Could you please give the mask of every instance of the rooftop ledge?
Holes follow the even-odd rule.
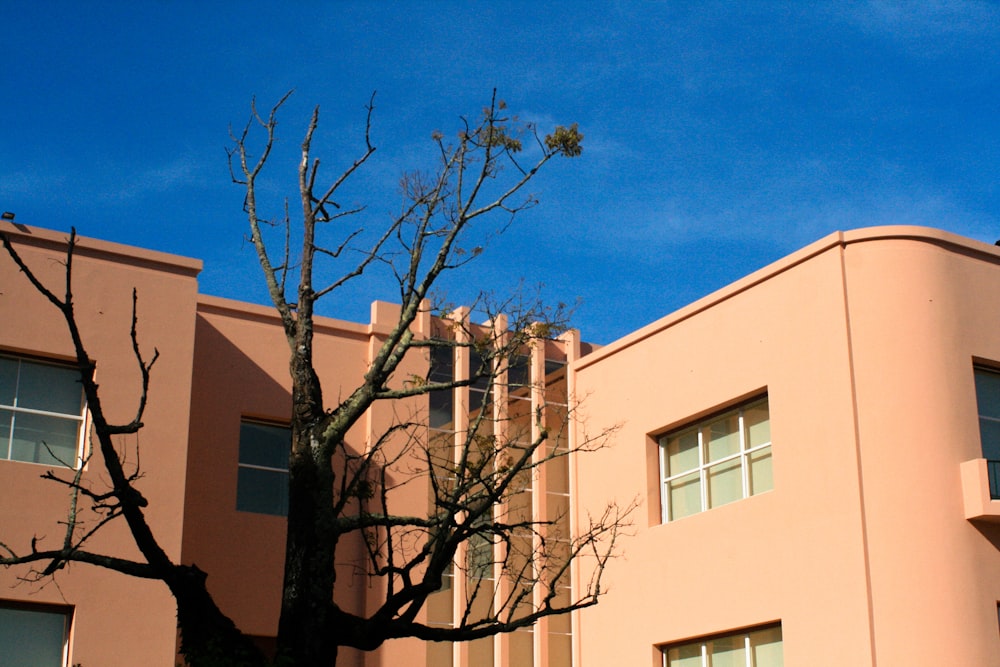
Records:
[[[579,370],[629,347],[772,278],[833,248],[864,242],[898,239],[916,240],[948,248],[961,253],[1000,263],[1000,247],[934,228],[908,225],[878,226],[832,233],[658,320],[580,359],[575,368]]]
[[[203,264],[202,260],[76,235],[75,255],[103,259],[122,264],[144,267],[166,272],[195,277],[201,272]],[[65,253],[69,238],[69,232],[62,232],[4,221],[0,223],[0,233],[6,234],[14,244],[49,249]]]

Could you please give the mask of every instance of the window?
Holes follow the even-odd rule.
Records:
[[[987,462],[987,466],[990,492],[991,499],[1000,499],[1000,372],[978,367],[974,369],[982,453]]]
[[[773,489],[768,399],[764,397],[666,435],[660,438],[661,506],[664,523]]]
[[[430,392],[428,396],[430,409],[429,416],[429,426],[433,429],[450,429],[454,419],[454,402],[453,391],[448,390]],[[454,380],[453,348],[445,343],[430,348],[430,366],[427,380],[431,383],[448,383]]]
[[[68,610],[47,607],[7,606],[0,604],[0,651],[3,667],[63,667],[67,664],[69,617]]]
[[[288,510],[288,465],[290,446],[290,429],[285,426],[243,420],[240,429],[239,462],[238,470],[237,509],[241,511],[287,516]]]
[[[780,625],[778,625],[709,638],[663,648],[663,667],[783,667],[782,635]]]
[[[73,466],[77,464],[84,412],[83,394],[78,371],[72,367],[40,362],[9,356],[0,356],[0,458],[44,464]]]

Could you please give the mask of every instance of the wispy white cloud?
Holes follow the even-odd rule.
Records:
[[[160,194],[191,186],[200,186],[209,179],[218,183],[220,175],[218,165],[210,165],[191,155],[182,155],[162,164],[137,165],[116,161],[96,160],[81,168],[77,160],[63,160],[54,165],[35,165],[2,173],[0,180],[0,197],[20,197],[63,192],[68,199],[87,199],[97,203],[124,203],[139,200],[151,194]]]
[[[720,182],[689,190],[665,183],[662,189],[623,194],[596,211],[576,219],[570,227],[575,242],[596,256],[612,252],[642,256],[658,251],[670,252],[689,244],[708,240],[739,241],[774,245],[788,252],[834,231],[884,225],[917,225],[939,228],[991,242],[1000,235],[1000,220],[975,208],[961,194],[929,181],[920,181],[904,169],[885,164],[864,175],[839,178],[837,166],[813,160],[792,166],[785,171],[759,174],[759,181],[751,188]]]
[[[913,49],[913,54],[932,56],[957,43],[968,45],[967,39],[995,35],[1000,23],[1000,5],[980,0],[926,0],[910,2],[895,0],[870,0],[862,3],[838,6],[833,11],[867,34],[891,39],[905,46],[918,47]]]
[[[93,194],[101,201],[123,203],[138,200],[151,195],[161,194],[183,188],[202,185],[209,178],[218,181],[218,170],[215,165],[209,165],[190,155],[182,155],[162,164],[152,164],[135,168],[130,165],[115,164],[106,168],[94,184],[97,191]]]

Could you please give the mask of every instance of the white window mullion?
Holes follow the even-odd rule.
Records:
[[[660,445],[659,452],[660,488],[660,492],[662,500],[661,507],[661,521],[666,524],[669,521],[670,513],[670,495],[667,483],[666,456],[666,448]]]
[[[659,472],[662,522],[666,523],[689,515],[751,496],[771,489],[769,454],[771,443],[754,441],[765,439],[769,427],[768,404],[765,396],[688,425],[676,431],[659,436]],[[759,469],[763,477],[757,480],[758,462],[753,459],[759,451],[764,457]],[[683,507],[675,508],[673,500],[683,503]],[[733,421],[739,433],[732,433]],[[718,451],[716,451],[715,435],[718,435]],[[713,427],[718,423],[720,427],[717,434]],[[694,484],[698,484],[697,490],[690,487]],[[719,458],[708,460],[713,454]],[[695,448],[691,447],[693,437]]]
[[[745,660],[745,667],[753,667],[749,633],[744,636]]]
[[[288,474],[288,468],[279,468],[246,463],[238,463],[238,467],[258,470],[282,473]]]
[[[12,460],[13,452],[13,440],[15,431],[18,399],[19,391],[19,387],[21,376],[22,362],[18,358],[14,386],[14,392],[9,434],[5,459]]]
[[[72,421],[83,422],[83,416],[81,415],[72,414],[27,408],[21,408],[14,406],[0,406],[9,409],[16,413],[31,414],[52,417]]]
[[[15,424],[16,416],[16,412],[12,411],[11,412],[9,424],[10,431],[8,435],[6,446],[6,450],[4,458],[6,460],[11,460],[12,456],[12,447]]]
[[[746,432],[744,420],[744,413],[741,408],[738,419],[740,459],[742,490],[742,497],[745,498],[749,497],[749,459],[747,453],[747,445]]]
[[[703,429],[699,428],[697,432],[698,440],[699,472],[699,481],[701,505],[701,511],[706,511],[708,507],[708,480],[706,460],[706,448],[703,435]]]

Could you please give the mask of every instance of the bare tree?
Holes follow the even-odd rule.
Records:
[[[293,223],[289,203],[276,221],[260,215],[258,184],[275,144],[277,115],[288,94],[264,115],[253,106],[249,123],[234,135],[229,157],[233,181],[244,187],[249,234],[288,343],[292,398],[287,541],[277,660],[284,665],[335,665],[340,646],[372,650],[391,638],[412,637],[434,641],[474,640],[532,625],[540,618],[591,606],[601,593],[601,575],[631,508],[612,506],[571,535],[561,517],[535,517],[523,501],[533,477],[555,460],[604,445],[608,432],[569,445],[562,432],[574,417],[572,401],[550,407],[537,393],[534,410],[517,410],[508,396],[542,389],[514,381],[527,352],[566,329],[567,312],[521,294],[500,301],[484,293],[472,305],[488,319],[481,327],[433,302],[431,291],[443,275],[469,264],[519,213],[537,202],[524,188],[552,158],[579,156],[582,137],[574,124],[541,136],[532,125],[518,125],[495,96],[476,121],[465,121],[453,143],[435,132],[437,167],[402,177],[402,209],[380,228],[367,221],[363,207],[343,208],[338,200],[342,187],[372,156],[370,101],[361,156],[336,177],[324,182],[311,148],[320,112],[314,109],[302,144],[297,183],[301,218]],[[127,425],[110,424],[104,417],[91,362],[73,314],[72,267],[74,236],[70,236],[64,293],[59,297],[40,282],[5,237],[4,248],[36,288],[62,311],[74,344],[109,489],[92,489],[75,476],[46,475],[74,491],[62,547],[18,552],[0,542],[0,565],[41,564],[34,576],[47,577],[72,560],[166,582],[177,601],[182,653],[190,665],[258,665],[267,662],[212,601],[200,569],[170,561],[145,519],[138,472],[128,473],[111,437],[139,431],[155,354],[147,361],[132,332],[134,354],[143,382],[135,418]],[[376,267],[388,270],[398,286],[399,316],[354,387],[341,385],[339,402],[328,405],[312,358],[316,302]],[[347,446],[348,433],[378,401],[411,405],[418,398],[474,385],[483,397],[461,428],[443,438],[428,437],[426,413],[399,411],[400,417],[362,452]],[[337,547],[358,539],[367,553],[364,572],[380,581],[380,600],[366,610],[341,608],[335,601]],[[456,571],[475,576],[451,628],[420,622],[422,608]],[[95,529],[122,516],[144,558],[134,561],[88,552],[86,542]],[[427,512],[398,511],[394,491],[413,480],[429,484],[431,501]],[[435,372],[435,360],[451,359],[457,350],[475,361],[466,375]],[[413,324],[433,307],[439,335],[418,337]],[[86,498],[102,520],[85,528],[77,519],[77,501]],[[588,575],[573,597],[569,593],[571,569],[586,559]],[[417,356],[427,373],[401,373]],[[276,250],[269,243],[270,232],[280,239]]]

